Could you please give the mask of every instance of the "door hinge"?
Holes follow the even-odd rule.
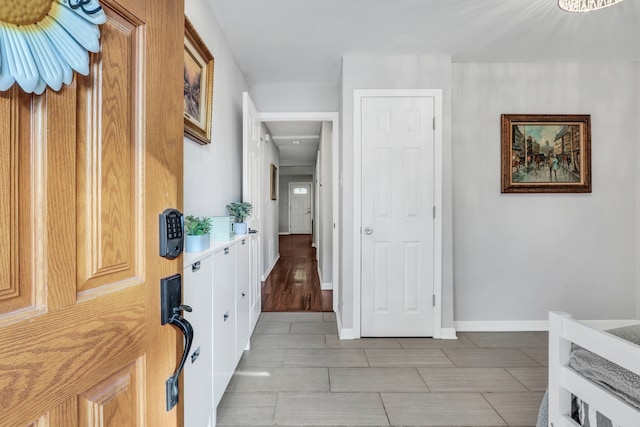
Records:
[[[437,207],[433,206],[433,217],[435,220],[436,216],[436,208]]]
[[[433,122],[432,120],[433,124],[433,128],[435,131],[436,127],[436,119],[437,118],[433,117]]]
[[[436,302],[436,297],[434,293],[432,296],[433,297],[432,300],[432,304],[435,308]]]

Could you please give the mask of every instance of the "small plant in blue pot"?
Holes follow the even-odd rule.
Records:
[[[211,217],[204,216],[201,218],[190,215],[184,217],[184,226],[186,238],[186,252],[199,252],[208,249],[210,246],[210,234],[212,225],[212,221]]]
[[[252,210],[252,205],[247,202],[232,202],[226,206],[227,210],[231,216],[235,217],[235,222],[233,225],[233,227],[235,234],[247,234],[247,225],[244,220],[251,214]]]

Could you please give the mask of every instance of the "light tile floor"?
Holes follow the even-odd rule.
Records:
[[[246,351],[218,407],[217,418],[219,426],[261,426],[276,425],[299,426],[534,426],[542,396],[547,384],[547,334],[540,332],[506,333],[458,333],[458,340],[439,340],[416,338],[368,338],[357,340],[339,341],[334,313],[263,313],[251,341],[251,351]]]

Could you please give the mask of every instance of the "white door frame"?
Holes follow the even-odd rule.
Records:
[[[257,229],[259,233],[264,233],[263,193],[264,189],[260,183],[260,179],[263,175],[264,146],[263,141],[262,128],[259,115],[248,92],[243,92],[243,119],[242,174],[243,178],[242,187],[242,194],[243,202],[247,194],[251,194],[255,198],[252,202],[254,205],[254,210],[248,223],[255,222],[255,215],[259,215]],[[257,259],[253,262],[252,269],[251,285],[252,298],[251,303],[251,315],[250,324],[252,333],[256,325],[261,312],[261,281],[263,265],[263,249],[262,234],[256,234],[251,239],[251,245],[257,245],[256,254]],[[257,148],[259,155],[258,170],[254,171],[255,175],[254,184],[257,194],[252,194],[252,184],[246,176],[248,170],[254,166],[249,163],[249,159],[247,155],[249,149],[248,146],[250,137],[257,142]],[[255,114],[254,123],[249,123],[249,117],[246,113],[252,110]]]
[[[339,229],[340,213],[340,200],[339,196],[340,182],[339,157],[339,137],[340,133],[338,112],[276,112],[272,113],[259,113],[261,121],[323,121],[332,122],[332,139],[331,143],[332,149],[332,192],[333,240],[332,272],[333,308],[334,312],[338,313],[339,309],[340,271],[340,233]]]
[[[292,202],[291,204],[292,188],[300,185],[309,186],[310,190],[309,199],[309,206],[311,210],[309,217],[310,234],[315,235],[314,230],[314,222],[311,220],[315,219],[313,213],[315,206],[314,200],[315,194],[313,187],[313,182],[309,181],[298,181],[294,182],[289,182],[288,189],[288,198],[289,220],[289,232],[291,235],[291,220]]]
[[[434,338],[441,338],[442,310],[442,161],[442,89],[365,89],[363,90],[354,90],[354,115],[353,119],[354,145],[354,224],[352,237],[354,252],[353,287],[354,293],[353,297],[354,329],[355,338],[361,338],[361,270],[362,250],[361,246],[362,210],[362,145],[361,122],[361,108],[362,98],[369,97],[432,97],[434,101],[434,113],[435,117],[434,126],[434,206],[436,214],[434,222],[434,290],[435,300],[433,330]]]

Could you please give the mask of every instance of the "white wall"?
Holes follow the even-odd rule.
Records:
[[[185,13],[194,26],[214,57],[214,82],[212,115],[212,143],[203,147],[185,137],[184,142],[184,214],[223,216],[227,215],[226,206],[230,202],[242,200],[242,92],[248,90],[248,86],[228,46],[212,12],[205,0],[185,0]],[[267,273],[279,255],[278,241],[278,202],[269,200],[269,165],[273,163],[278,165],[279,153],[273,142],[265,145],[264,153],[263,182],[265,186],[265,199],[263,209],[263,219],[262,242],[263,258],[262,274]]]
[[[353,208],[354,192],[353,161],[353,89],[443,89],[443,116],[440,121],[443,128],[443,234],[442,327],[453,327],[452,241],[451,150],[451,72],[452,66],[450,57],[445,55],[437,56],[418,55],[384,56],[349,55],[343,58],[341,102],[342,109],[341,170],[343,177],[343,185],[341,197],[342,209],[341,251],[343,262],[340,267],[341,284],[340,306],[342,326],[347,329],[354,326],[353,299],[353,264],[349,262],[354,253]]]
[[[318,250],[321,240],[321,221],[322,223],[321,212],[319,211],[320,203],[320,169],[321,165],[320,163],[321,159],[319,149],[316,156],[316,161],[312,184],[313,197],[312,208],[312,220],[313,232],[312,230],[313,245],[316,249],[316,258],[318,261],[318,270],[321,284],[322,282],[322,273],[320,269],[322,253]]]
[[[320,244],[318,256],[319,262],[319,270],[321,271],[322,281],[327,286],[332,283],[333,268],[332,270],[333,258],[333,193],[332,189],[333,183],[332,175],[333,165],[332,151],[333,135],[333,124],[330,122],[323,122],[321,130],[321,135],[319,157],[320,157],[319,166],[320,166],[318,200],[319,198],[319,216],[318,220],[319,226],[318,239]]]
[[[287,84],[255,84],[251,89],[253,99],[257,109],[261,112],[327,112],[338,111],[338,98],[339,94],[337,85]]]
[[[636,208],[635,212],[636,224],[636,237],[635,254],[634,256],[636,268],[636,319],[640,319],[640,167],[636,166]],[[636,80],[636,100],[640,100],[640,67],[636,62]],[[636,165],[640,165],[640,143],[636,145]],[[640,104],[636,103],[636,123],[640,123]]]
[[[313,177],[311,173],[307,175],[286,175],[288,167],[282,167],[284,175],[281,173],[279,177],[279,232],[284,233],[289,233],[289,183],[294,182],[306,182],[313,183]]]
[[[635,64],[453,64],[453,169],[455,316],[456,321],[515,320],[546,320],[548,310],[564,310],[582,319],[630,319],[636,316],[638,225],[638,174],[637,137],[634,131],[638,114],[635,88],[638,77]],[[593,190],[592,194],[500,194],[500,117],[502,113],[592,114],[592,170]]]
[[[255,85],[251,94],[260,111],[341,111],[340,195],[342,219],[336,222],[341,229],[341,287],[338,296],[344,328],[353,326],[353,267],[349,261],[353,253],[353,175],[353,89],[382,88],[442,88],[444,96],[444,192],[443,327],[449,327],[453,318],[453,282],[455,278],[455,320],[545,320],[547,309],[563,309],[581,318],[619,318],[640,316],[640,167],[640,152],[633,129],[640,112],[635,99],[640,99],[640,70],[636,64],[451,64],[449,56],[350,56],[345,57],[339,86],[322,87],[310,85]],[[499,185],[499,117],[501,113],[591,113],[593,130],[593,193],[589,195],[501,195]],[[184,212],[197,215],[226,215],[226,203],[241,199],[242,129],[242,92],[249,89],[205,0],[185,0],[185,12],[215,57],[215,75],[211,145],[203,146],[184,138]],[[521,224],[559,211],[564,214],[564,226],[552,222],[549,231],[568,246],[554,245]],[[541,272],[526,262],[526,258],[560,260]],[[452,142],[455,155],[452,211]],[[455,271],[451,245],[455,243]],[[279,194],[280,207],[287,191]],[[451,128],[452,98],[454,124]],[[280,189],[286,179],[281,175]]]
[[[262,277],[264,281],[268,273],[273,267],[279,256],[279,241],[278,237],[279,205],[278,200],[271,200],[270,195],[271,164],[274,164],[279,170],[279,148],[271,141],[263,143],[263,176],[261,181],[263,185],[263,206],[262,213],[263,217],[262,244],[263,256]],[[266,126],[262,124],[261,135],[267,132]],[[281,194],[277,194],[278,199]]]
[[[344,327],[342,318],[345,311],[345,275],[344,270],[347,258],[344,249],[350,236],[345,236],[344,219],[345,219],[344,204],[345,197],[344,184],[344,157],[343,153],[345,144],[345,133],[344,129],[345,125],[344,105],[345,101],[344,86],[344,63],[342,64],[339,82],[339,120],[341,124],[340,129],[333,130],[339,133],[339,146],[334,148],[338,150],[338,199],[339,203],[338,210],[338,218],[334,218],[338,228],[338,246],[340,254],[338,260],[337,273],[334,278],[334,283],[339,283],[337,295],[334,292],[333,299],[337,298],[336,315],[339,328]],[[348,289],[351,296],[353,292],[353,285]],[[353,305],[352,299],[347,300]],[[353,327],[353,322],[351,322],[349,327]],[[351,123],[351,134],[353,124]],[[349,283],[353,282],[350,278]],[[353,312],[350,316],[353,317]]]
[[[200,145],[187,138],[184,139],[184,214],[223,216],[227,215],[226,204],[233,201],[241,200],[242,150],[242,92],[248,90],[248,86],[226,43],[214,16],[205,0],[185,0],[185,13],[215,58],[212,116],[212,143],[205,146]]]

